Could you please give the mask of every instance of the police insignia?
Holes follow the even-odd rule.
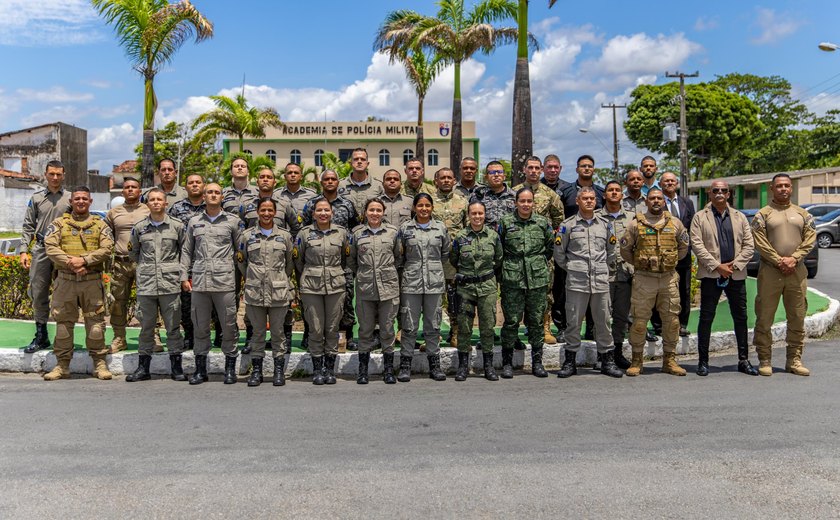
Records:
[[[351,251],[350,249],[350,245],[348,243],[345,247],[345,255],[348,256],[349,256]]]
[[[292,255],[294,259],[297,259],[299,256],[299,250],[297,246],[294,246],[292,250]]]
[[[687,232],[685,231],[684,231],[680,234],[679,239],[680,241],[684,243],[689,243],[689,236]]]
[[[237,261],[241,263],[244,262],[244,255],[242,251],[238,251],[236,255],[236,257]]]
[[[561,245],[562,241],[562,239],[561,237],[557,237],[555,240],[555,244],[557,245]]]
[[[131,243],[130,241],[127,245],[127,247],[128,251],[132,251],[133,248]]]
[[[811,230],[816,230],[815,221],[811,215],[809,214],[806,219],[806,222],[808,226]]]
[[[559,232],[561,233],[561,234],[566,232],[566,228],[563,224],[560,228]]]
[[[620,241],[620,245],[623,247],[627,245],[627,243],[628,243],[626,238],[622,238]]]
[[[301,215],[298,215],[297,217],[298,223],[302,223],[303,221],[303,219]]]
[[[615,235],[611,235],[609,241],[610,244],[614,244],[616,243],[616,239]]]

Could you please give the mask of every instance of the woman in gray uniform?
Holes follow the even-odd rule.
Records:
[[[344,269],[350,250],[348,231],[344,228],[332,223],[332,208],[328,200],[322,199],[314,203],[313,223],[303,228],[297,236],[293,253],[296,268],[300,275],[299,286],[305,318],[310,330],[309,349],[314,369],[313,385],[336,384],[334,372],[337,357],[338,331],[345,295]]]
[[[440,367],[439,351],[442,296],[445,290],[443,262],[448,260],[450,249],[450,240],[446,226],[442,222],[432,219],[433,201],[431,196],[425,193],[418,193],[413,200],[414,219],[404,222],[400,229],[400,238],[402,253],[401,306],[400,311],[402,327],[400,369],[397,379],[401,382],[410,382],[411,366],[421,315],[423,319],[423,328],[429,365],[429,374],[432,379],[443,382],[446,378]]]
[[[244,232],[238,244],[237,259],[241,272],[245,273],[244,294],[247,315],[253,327],[251,346],[252,372],[247,382],[248,386],[259,386],[263,380],[262,372],[265,349],[266,323],[270,322],[272,351],[274,363],[273,386],[283,386],[286,382],[284,377],[286,344],[283,326],[292,296],[290,280],[293,268],[292,250],[293,238],[289,232],[279,227],[274,220],[277,210],[276,203],[271,197],[260,198],[257,204],[257,223]]]
[[[368,199],[364,208],[365,224],[358,226],[353,230],[350,241],[351,245],[347,265],[355,275],[355,305],[359,329],[359,368],[357,384],[368,384],[368,367],[370,356],[374,343],[374,331],[377,324],[379,326],[381,346],[384,360],[384,370],[383,379],[386,384],[396,384],[394,373],[394,320],[399,309],[400,297],[399,280],[396,263],[401,254],[401,248],[397,228],[383,222],[385,207],[383,202],[378,199]]]

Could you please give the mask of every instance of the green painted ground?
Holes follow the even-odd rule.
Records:
[[[34,327],[32,322],[0,319],[0,348],[20,348],[30,342],[34,333]],[[731,331],[734,327],[726,301],[722,301],[719,305],[712,331]],[[808,314],[810,315],[827,310],[829,303],[829,299],[809,291],[808,296]],[[748,300],[748,312],[749,328],[754,327],[755,315],[753,303],[756,295],[756,287],[755,280],[750,278],[747,282]],[[139,329],[129,328],[127,334],[129,352],[137,349],[137,337]],[[84,343],[84,330],[80,323],[75,329],[75,344],[77,349],[81,348]],[[689,323],[689,330],[696,332],[700,313],[696,309],[691,312]],[[303,351],[299,348],[302,336],[301,332],[294,332],[293,337],[293,348],[297,351]],[[786,319],[784,309],[780,302],[774,322],[780,322]],[[109,327],[106,333],[106,342],[109,344],[114,335]],[[445,322],[442,327],[443,337],[447,336],[449,328]],[[50,336],[54,337],[55,329],[54,324],[49,324]],[[473,334],[473,341],[479,340],[477,330]],[[244,330],[241,334],[240,344],[244,343]],[[523,330],[520,334],[523,340],[527,340]]]

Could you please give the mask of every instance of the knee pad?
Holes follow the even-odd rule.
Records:
[[[102,340],[104,339],[105,325],[104,321],[97,321],[88,326],[87,337],[88,339],[96,341]]]
[[[62,340],[72,338],[74,323],[72,322],[56,322],[56,334],[55,338],[58,340]]]

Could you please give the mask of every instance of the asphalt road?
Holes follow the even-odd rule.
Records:
[[[817,276],[814,279],[808,280],[808,285],[825,293],[837,299],[840,299],[840,246],[833,246],[832,248],[819,250],[819,263]]]
[[[378,380],[364,388],[344,379],[331,388],[294,380],[284,388],[224,386],[218,377],[197,388],[163,379],[143,383],[101,382],[84,377],[49,384],[32,375],[0,375],[0,444],[0,518],[176,517],[323,518],[522,518],[565,517],[672,518],[837,517],[840,506],[840,365],[834,341],[810,344],[804,360],[815,372],[809,379],[778,372],[771,378],[750,377],[735,372],[733,356],[713,357],[710,377],[660,375],[656,362],[647,365],[643,377],[615,380],[587,371],[569,380],[537,379],[527,375],[493,383],[474,376],[464,383],[421,379],[388,387]],[[784,352],[775,351],[776,367],[783,366]]]

